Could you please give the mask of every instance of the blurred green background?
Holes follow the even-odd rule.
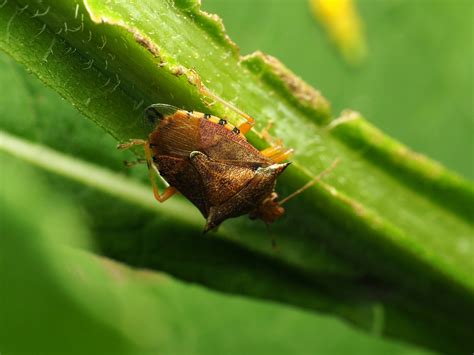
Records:
[[[95,232],[89,230],[91,213],[101,213],[105,225],[122,206],[89,188],[43,172],[0,152],[1,167],[0,222],[0,354],[60,352],[64,353],[197,354],[421,354],[428,353],[415,347],[378,338],[376,328],[372,334],[365,334],[330,316],[312,314],[291,307],[220,294],[155,273],[134,270],[88,253]],[[306,0],[203,0],[203,9],[220,15],[232,39],[240,46],[242,54],[262,50],[277,57],[300,76],[321,91],[331,101],[335,114],[346,108],[356,109],[381,129],[418,151],[438,160],[466,177],[474,178],[473,154],[474,50],[474,5],[471,1],[423,0],[357,1],[358,7],[365,26],[369,50],[366,62],[357,68],[346,64],[325,33],[312,16]],[[122,171],[123,154],[115,151],[115,141],[92,123],[83,119],[74,109],[5,55],[0,53],[0,113],[2,130],[117,171]],[[133,234],[133,217],[123,222]],[[129,174],[144,174],[140,169]]]

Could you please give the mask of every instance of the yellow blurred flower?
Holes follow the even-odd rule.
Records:
[[[365,59],[367,52],[367,48],[362,21],[358,13],[353,0],[310,0],[310,5],[313,13],[325,29],[340,51],[347,62],[351,64],[359,64]]]

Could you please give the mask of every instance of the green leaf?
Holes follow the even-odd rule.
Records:
[[[297,78],[273,58],[258,53],[241,59],[215,19],[200,12],[196,2],[140,2],[139,6],[127,3],[75,2],[22,2],[6,1],[0,13],[1,32],[0,47],[24,64],[86,115],[121,141],[145,135],[141,119],[142,107],[154,102],[164,102],[197,110],[206,110],[205,98],[195,85],[200,77],[208,89],[258,118],[257,129],[262,129],[270,119],[274,121],[273,133],[296,151],[292,168],[280,181],[279,190],[283,196],[294,190],[339,158],[342,162],[326,180],[287,205],[287,216],[271,229],[278,241],[279,253],[270,250],[264,227],[243,219],[228,221],[212,241],[200,236],[191,207],[187,204],[182,213],[173,212],[174,205],[158,207],[173,216],[169,222],[141,224],[152,219],[153,213],[137,216],[135,225],[120,226],[117,231],[94,220],[96,234],[104,253],[131,264],[164,270],[184,279],[202,283],[220,290],[280,301],[315,310],[332,311],[362,327],[373,328],[376,315],[384,314],[381,333],[442,350],[462,351],[473,334],[469,326],[474,307],[473,292],[472,224],[474,189],[470,183],[385,136],[353,112],[331,122],[327,102],[319,93]],[[217,104],[210,110],[235,122],[240,120],[236,114]],[[105,157],[109,154],[95,148],[95,141],[83,139],[79,144]],[[254,133],[249,139],[257,146],[264,146],[265,142]],[[14,132],[19,128],[6,124],[5,128]],[[102,159],[92,156],[90,160],[100,163]],[[119,213],[132,213],[125,208]],[[63,139],[70,139],[65,130]]]
[[[163,354],[206,354],[213,353],[240,354],[244,353],[279,354],[312,352],[341,353],[346,345],[339,341],[341,335],[351,342],[354,354],[365,354],[369,348],[392,354],[422,354],[414,350],[360,334],[337,321],[280,306],[220,295],[200,287],[184,284],[161,273],[133,269],[91,253],[94,249],[86,224],[65,188],[59,194],[58,185],[50,185],[44,175],[2,152],[0,158],[2,169],[2,193],[0,197],[0,211],[2,218],[2,233],[0,253],[0,277],[2,288],[0,307],[0,341],[2,352],[9,354],[47,354],[56,353],[79,354],[100,354],[112,352],[116,354],[158,353]],[[75,159],[57,155],[48,157],[62,159],[60,166],[69,160],[69,166],[81,171],[97,172],[80,163]],[[44,148],[30,143],[28,149],[44,153]],[[8,142],[21,150],[22,146],[17,139]],[[108,177],[111,181],[124,179],[112,174]],[[28,199],[25,199],[25,181],[28,181]],[[87,125],[89,134],[98,131]],[[228,331],[229,323],[234,326],[233,332]],[[52,102],[58,101],[53,95],[49,95]],[[91,252],[79,250],[79,245]],[[319,336],[313,337],[317,328]],[[287,336],[294,340],[288,343]]]

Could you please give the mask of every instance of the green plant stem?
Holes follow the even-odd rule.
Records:
[[[164,102],[191,109],[211,112],[237,123],[240,117],[220,104],[207,107],[209,99],[197,87],[199,79],[212,92],[258,118],[257,128],[249,138],[258,148],[266,145],[257,133],[270,121],[274,122],[273,134],[295,149],[292,168],[280,181],[280,190],[289,193],[315,176],[338,157],[342,162],[331,175],[288,205],[287,218],[273,228],[281,244],[277,257],[258,237],[257,227],[236,223],[223,226],[222,236],[278,261],[283,268],[303,274],[307,289],[289,289],[287,293],[271,295],[277,288],[271,279],[258,292],[246,283],[244,288],[228,287],[224,279],[214,280],[211,271],[198,281],[223,290],[274,299],[313,309],[331,310],[369,329],[373,323],[372,312],[358,312],[382,306],[385,313],[385,324],[382,333],[443,350],[462,352],[474,335],[470,326],[474,308],[474,271],[472,218],[474,205],[474,190],[471,184],[435,163],[412,152],[375,129],[356,113],[349,113],[332,122],[328,103],[319,93],[296,77],[276,60],[260,53],[241,58],[216,19],[201,12],[196,1],[143,1],[139,3],[88,1],[18,1],[6,0],[0,12],[0,47],[21,62],[91,119],[119,140],[142,137],[147,133],[141,119],[143,107],[154,102]],[[321,265],[336,264],[344,277],[331,280],[321,288]],[[311,301],[309,295],[339,298],[337,306]],[[186,269],[179,276],[192,280],[197,276]],[[322,245],[330,251],[323,256],[319,252]],[[350,290],[354,290],[353,302],[347,301]]]

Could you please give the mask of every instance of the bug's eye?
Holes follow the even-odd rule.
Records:
[[[173,106],[166,104],[153,104],[145,109],[144,114],[144,120],[146,124],[154,128],[159,121],[166,117],[173,115],[179,109]]]
[[[146,120],[149,124],[154,125],[160,120],[163,119],[163,116],[155,107],[151,106],[145,110],[145,114],[144,115]]]

